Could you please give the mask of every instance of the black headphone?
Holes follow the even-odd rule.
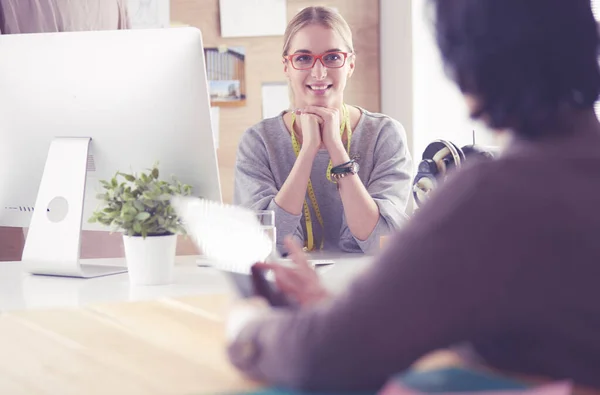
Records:
[[[460,169],[468,158],[475,157],[485,158],[486,160],[493,159],[495,155],[492,151],[483,149],[475,145],[468,145],[461,148],[447,140],[436,140],[427,146],[422,156],[422,160],[419,164],[416,175],[413,182],[413,197],[417,206],[421,206],[427,199],[429,194],[441,183],[446,179],[448,172],[454,169]]]

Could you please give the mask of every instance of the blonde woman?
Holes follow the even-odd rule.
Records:
[[[412,161],[407,148],[405,132],[401,124],[387,116],[370,112],[362,108],[344,103],[344,90],[355,69],[356,55],[353,46],[351,29],[339,13],[324,7],[308,7],[299,12],[290,22],[285,33],[282,58],[284,73],[288,79],[295,111],[283,111],[279,116],[265,120],[246,131],[238,147],[235,175],[234,203],[255,209],[275,210],[278,248],[282,249],[284,236],[291,235],[309,250],[336,249],[351,252],[366,252],[378,246],[380,236],[399,228],[404,222],[410,187]]]

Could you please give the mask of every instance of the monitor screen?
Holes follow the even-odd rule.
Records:
[[[163,176],[168,179],[172,175],[192,186],[194,195],[221,202],[221,195],[216,155],[210,117],[210,105],[206,76],[201,32],[194,28],[161,29],[0,35],[0,194],[0,226],[29,227],[51,142],[58,137],[90,137],[83,221],[83,229],[103,229],[86,221],[98,204],[95,198],[100,186],[98,180],[111,178],[117,171],[130,172],[145,170],[158,161]]]

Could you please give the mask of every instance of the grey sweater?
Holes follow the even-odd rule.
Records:
[[[232,362],[251,376],[279,385],[324,390],[373,389],[381,386],[388,377],[407,368],[418,358],[433,350],[468,342],[487,365],[509,372],[560,379],[570,378],[577,384],[600,388],[600,134],[595,130],[581,130],[571,136],[537,143],[517,142],[498,160],[467,167],[439,189],[388,244],[389,248],[345,291],[333,299],[316,306],[295,311],[278,310],[248,325],[229,350]]]
[[[325,234],[324,249],[329,250],[340,249],[347,252],[366,252],[375,250],[379,245],[380,236],[400,228],[405,221],[405,211],[409,196],[412,171],[412,161],[407,148],[405,131],[400,123],[386,116],[361,109],[362,115],[352,135],[350,156],[358,155],[360,164],[359,177],[378,206],[380,213],[379,221],[368,239],[362,241],[354,237],[347,226],[341,199],[336,185],[326,179],[326,171],[330,158],[327,150],[320,150],[314,160],[311,176],[311,180],[324,224],[324,231],[318,224],[314,210],[307,195],[312,220],[315,244],[319,245],[321,238]],[[235,170],[234,204],[258,210],[274,210],[275,215],[278,250],[282,250],[284,237],[291,234],[303,244],[305,237],[305,224],[304,215],[294,215],[285,211],[275,203],[274,198],[287,178],[296,160],[291,141],[281,114],[276,117],[264,120],[245,132],[238,147]]]

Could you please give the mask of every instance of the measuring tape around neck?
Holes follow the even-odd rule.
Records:
[[[305,219],[307,234],[306,247],[308,251],[314,251],[314,239],[313,224],[307,202],[305,198],[303,205],[303,210]],[[308,195],[323,233],[321,240],[320,249],[323,249],[324,245],[325,232],[324,231],[324,224],[310,178],[309,177],[308,186]],[[345,104],[342,105],[342,121],[340,127],[340,135],[343,137],[344,130],[348,129],[347,138],[347,150],[349,155],[352,133],[351,125],[349,117],[349,112]],[[292,144],[296,157],[298,157],[300,150],[300,145],[295,135],[294,126],[296,118],[295,113],[292,113],[291,124],[291,136]],[[335,183],[335,181],[331,179],[330,172],[332,167],[332,163],[330,159],[328,166],[326,176],[328,180]]]

